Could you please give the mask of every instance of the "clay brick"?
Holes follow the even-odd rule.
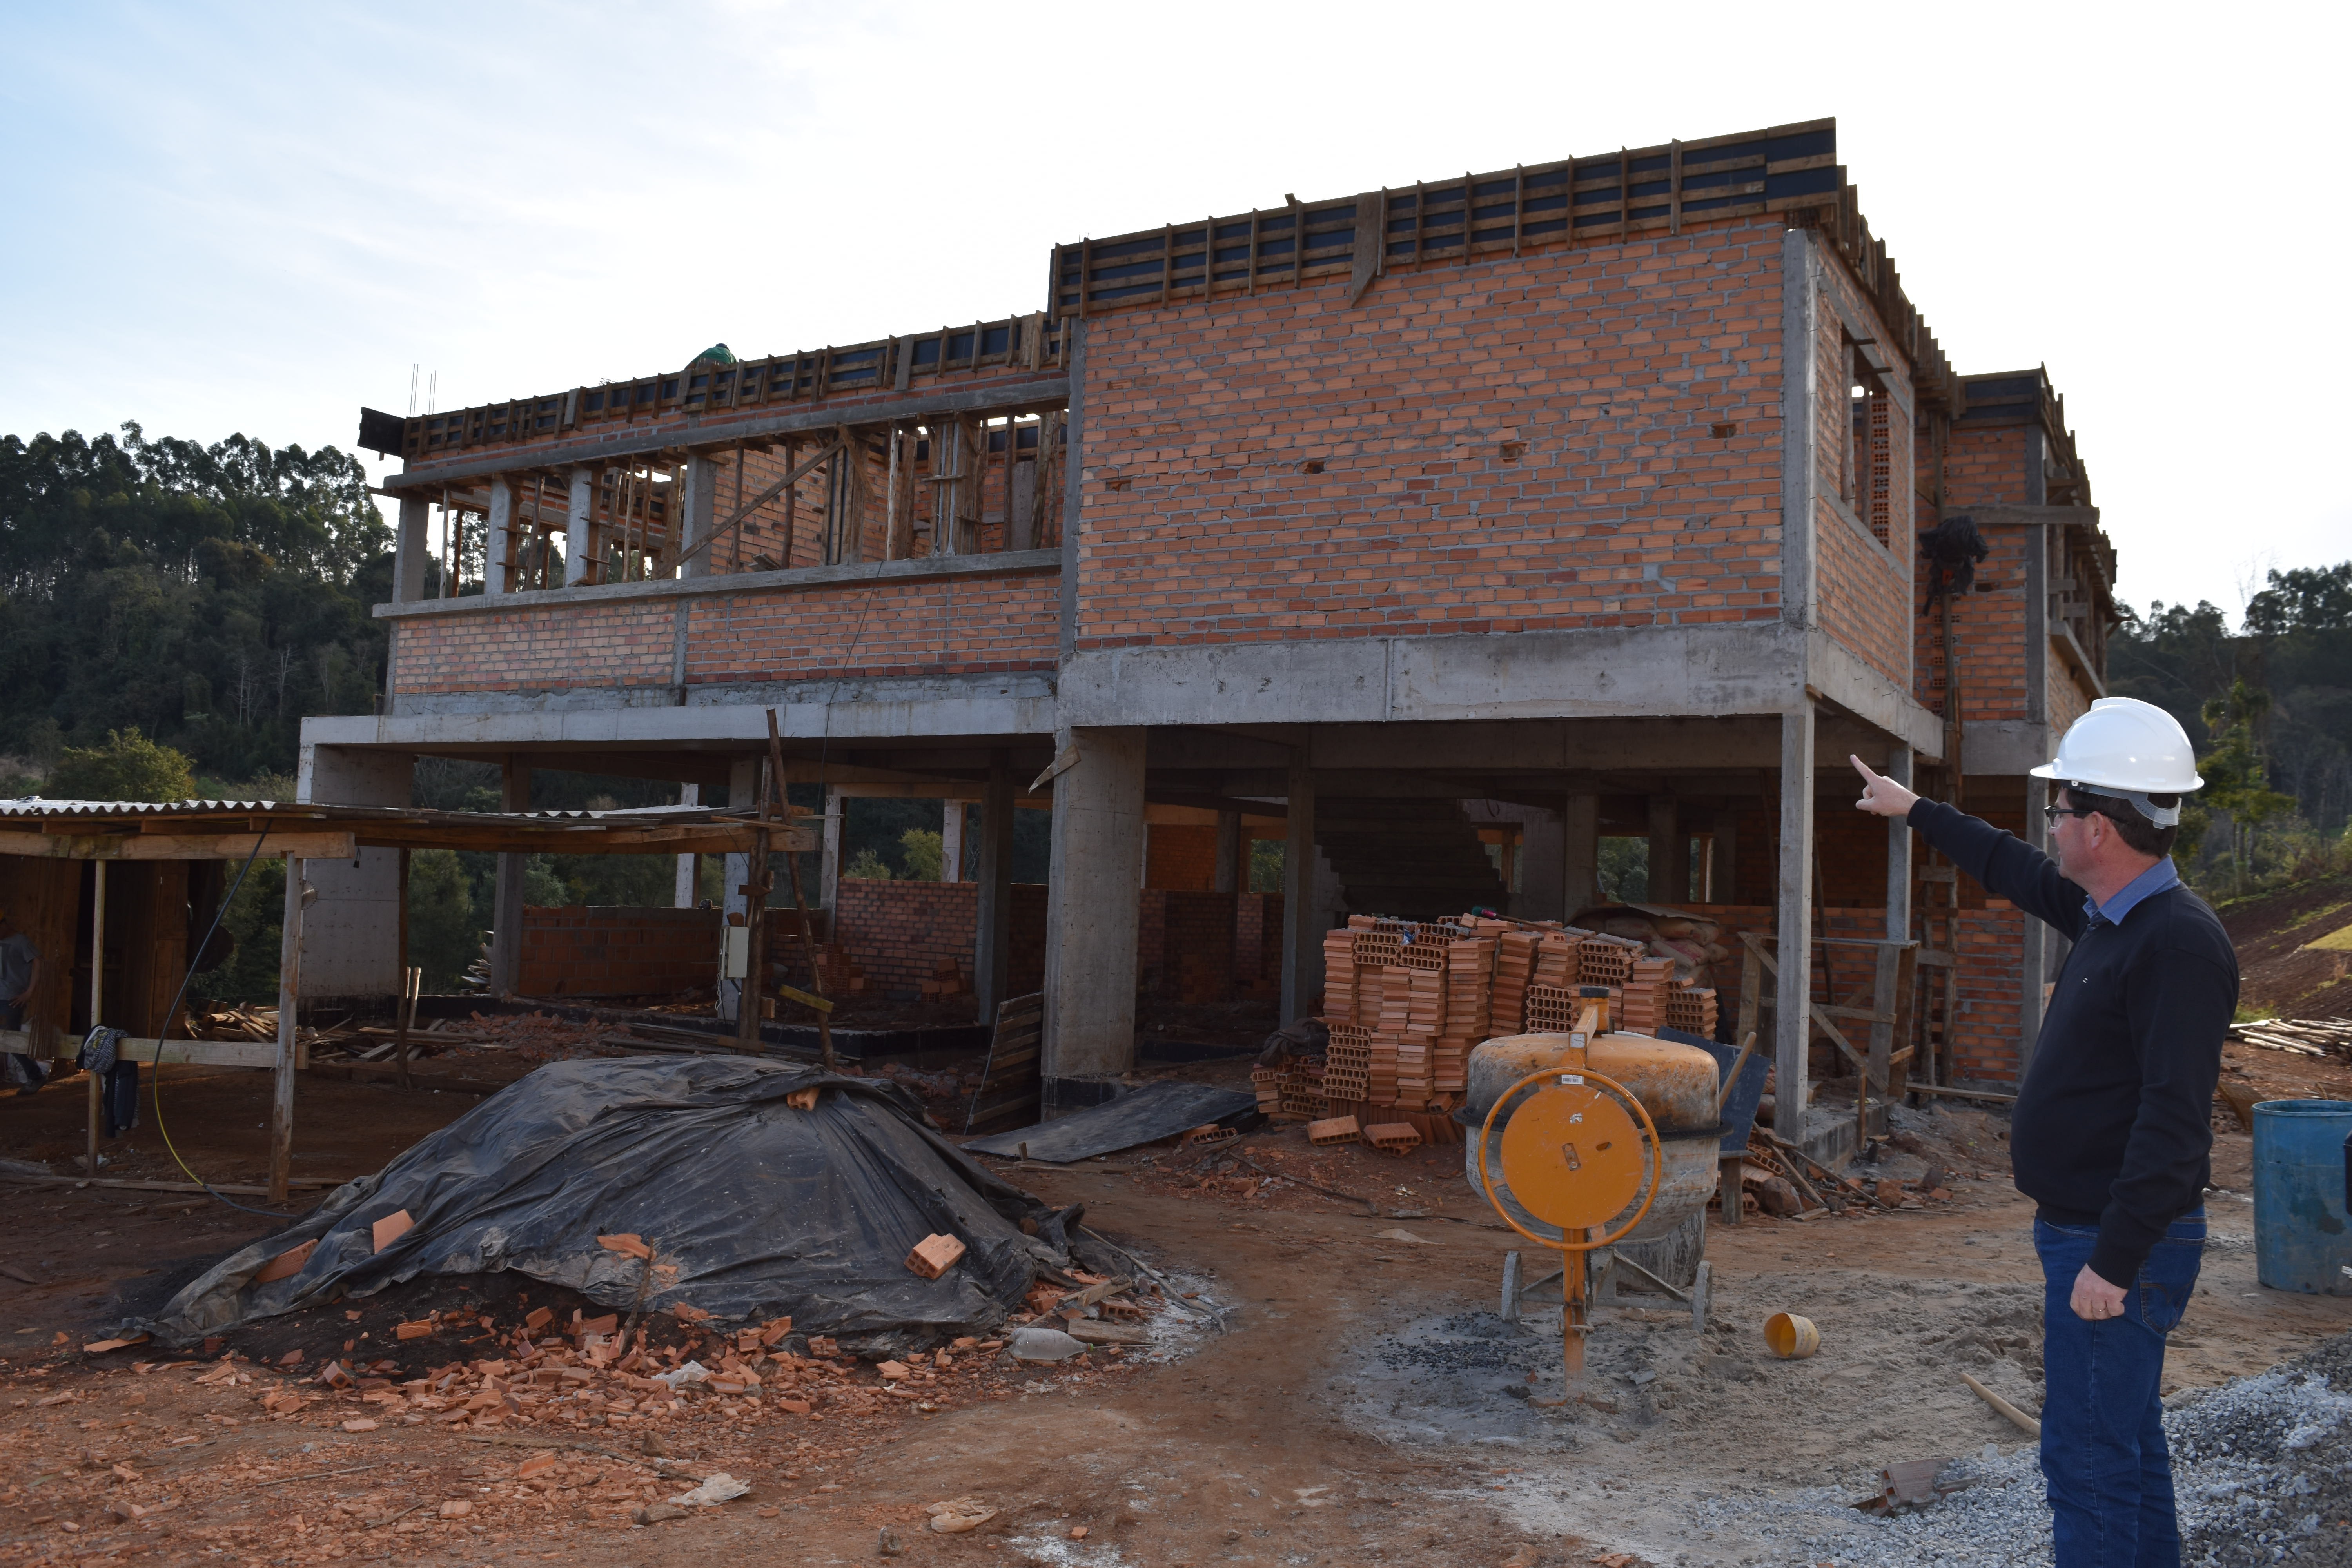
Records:
[[[967,1247],[961,1239],[950,1235],[933,1234],[916,1245],[905,1261],[909,1270],[926,1279],[938,1279],[964,1255]]]

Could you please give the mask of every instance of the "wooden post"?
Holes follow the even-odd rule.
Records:
[[[826,998],[821,967],[818,962],[811,921],[794,855],[788,852],[785,858],[804,949],[809,960],[813,992],[822,1000]],[[790,812],[784,791],[784,771],[775,710],[770,708],[766,712],[769,734],[769,788],[762,795],[761,813],[766,816],[771,799]],[[837,1065],[831,1032],[829,1008],[816,1010],[820,1037],[821,1063],[826,1071],[836,1070]]]
[[[106,925],[107,861],[93,860],[93,897],[91,919],[92,957],[89,996],[89,1026],[92,1031],[103,1025],[104,932]],[[103,1089],[100,1074],[94,1070],[88,1073],[86,1172],[94,1178],[99,1171],[99,1146]]]
[[[304,905],[301,859],[288,856],[282,932],[278,1022],[272,1109],[268,1200],[277,1205],[287,1201],[290,1163],[295,1089],[296,1039]]]
[[[767,894],[773,878],[769,867],[770,836],[763,827],[759,833],[756,850],[748,866],[741,891],[746,899],[745,925],[747,939],[745,973],[739,984],[737,1039],[750,1044],[761,1040],[761,982],[766,961],[764,926]],[[761,818],[766,816],[766,790],[761,788]]]
[[[412,1012],[411,994],[409,883],[412,850],[404,847],[398,851],[397,878],[397,937],[400,991],[395,1003],[395,1061],[397,1084],[404,1089],[411,1088],[409,1029]]]

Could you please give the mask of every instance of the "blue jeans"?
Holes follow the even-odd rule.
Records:
[[[2076,1317],[2070,1305],[2074,1280],[2090,1258],[2098,1236],[2095,1226],[2061,1226],[2037,1216],[2033,1235],[2045,1275],[2044,1400],[2040,1458],[2053,1518],[2056,1568],[2178,1568],[2180,1547],[2162,1416],[2160,1381],[2168,1332],[2181,1320],[2200,1271],[2206,1226],[2201,1208],[2174,1222],[2143,1265],[2117,1318],[2091,1321]]]

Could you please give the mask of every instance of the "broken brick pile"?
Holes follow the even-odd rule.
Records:
[[[868,1481],[854,1461],[913,1422],[982,1403],[1100,1384],[1142,1364],[1127,1355],[1150,1310],[1118,1282],[1076,1270],[1040,1284],[1014,1324],[1054,1314],[1097,1339],[1088,1353],[1056,1366],[1011,1363],[1000,1339],[961,1338],[936,1350],[869,1365],[819,1336],[772,1335],[775,1323],[721,1332],[707,1322],[648,1319],[679,1342],[655,1350],[639,1333],[622,1354],[609,1316],[560,1322],[545,1310],[499,1326],[485,1308],[453,1309],[417,1319],[411,1334],[372,1359],[359,1308],[345,1311],[343,1354],[322,1370],[298,1350],[260,1361],[210,1341],[203,1359],[133,1360],[132,1343],[78,1349],[58,1333],[51,1363],[12,1371],[19,1413],[12,1435],[55,1457],[37,1509],[26,1497],[17,1547],[26,1561],[100,1560],[115,1554],[313,1563],[368,1555],[407,1562],[443,1551],[479,1553],[514,1535],[551,1550],[577,1531],[626,1531],[687,1511],[663,1502],[720,1468],[705,1452],[752,1484],[747,1506],[772,1519],[784,1507],[851,1501]],[[342,1460],[257,1435],[278,1425],[384,1447]],[[445,1343],[452,1359],[418,1377],[401,1377],[401,1361]],[[692,1362],[717,1369],[675,1390],[647,1374]]]

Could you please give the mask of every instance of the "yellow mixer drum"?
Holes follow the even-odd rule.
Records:
[[[1502,1173],[1513,1200],[1528,1213],[1571,1236],[1606,1225],[1638,1198],[1650,1165],[1641,1128],[1616,1098],[1574,1073],[1560,1073],[1536,1087],[1530,1096],[1515,1106],[1499,1139]]]

